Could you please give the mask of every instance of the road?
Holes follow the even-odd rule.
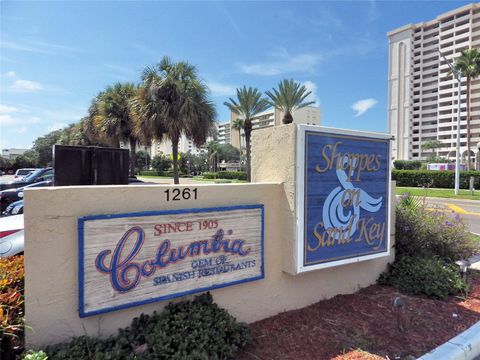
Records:
[[[426,206],[435,207],[444,207],[454,211],[459,214],[462,219],[468,226],[470,230],[475,233],[480,234],[480,201],[474,200],[445,199],[437,198],[426,198],[428,205]]]
[[[8,182],[12,180],[14,180],[14,175],[4,175],[0,176],[0,183],[4,183]]]

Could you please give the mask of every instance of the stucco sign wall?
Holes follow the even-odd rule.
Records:
[[[152,212],[90,216],[80,218],[78,222],[79,236],[79,313],[81,317],[89,316],[138,305],[172,298],[192,293],[260,279],[264,277],[263,260],[263,205],[242,205],[241,206],[199,209],[188,209]]]
[[[299,126],[297,134],[297,237],[296,241],[297,255],[297,272],[307,271],[390,255],[389,243],[390,173],[390,136],[385,134],[358,132],[320,127]]]

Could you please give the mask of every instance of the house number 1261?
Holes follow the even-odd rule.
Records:
[[[187,200],[191,198],[195,200],[197,200],[197,188],[192,189],[188,188],[184,188],[183,190],[178,188],[173,188],[175,189],[168,189],[164,191],[166,194],[166,200],[168,201],[172,201]]]

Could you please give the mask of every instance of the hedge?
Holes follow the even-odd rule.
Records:
[[[417,160],[395,160],[393,163],[395,169],[400,170],[418,170],[422,167],[422,162]]]
[[[202,176],[206,179],[231,179],[246,180],[247,178],[246,172],[238,171],[222,171],[218,172],[204,172]]]
[[[455,171],[439,171],[417,170],[392,170],[392,179],[397,182],[396,186],[407,187],[423,187],[425,186],[433,188],[454,188],[455,184]],[[465,189],[469,189],[470,176],[474,177],[474,189],[480,189],[480,171],[464,171],[460,173],[460,188]]]

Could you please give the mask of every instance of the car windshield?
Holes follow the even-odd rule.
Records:
[[[36,170],[31,173],[23,178],[23,180],[27,182],[34,181],[37,176],[43,171],[43,169],[40,169]]]
[[[31,170],[18,170],[16,174],[17,175],[22,176],[27,175],[33,171]]]

